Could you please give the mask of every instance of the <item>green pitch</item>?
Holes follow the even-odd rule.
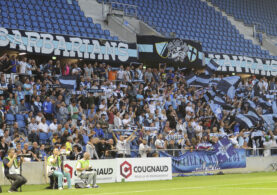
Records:
[[[181,177],[175,178],[170,181],[128,182],[122,183],[99,184],[100,188],[98,189],[77,189],[69,190],[65,189],[61,191],[55,190],[44,190],[45,185],[31,185],[23,187],[23,192],[18,194],[27,195],[69,195],[89,195],[93,194],[104,195],[110,195],[114,194],[119,195],[126,195],[128,194],[133,195],[139,194],[143,195],[147,194],[156,195],[175,195],[179,194],[198,195],[220,195],[243,195],[247,194],[254,195],[258,194],[263,195],[277,194],[277,172],[272,172],[270,173],[262,173],[240,174],[219,175],[213,176],[203,176]],[[4,185],[3,190],[6,193],[9,187]]]

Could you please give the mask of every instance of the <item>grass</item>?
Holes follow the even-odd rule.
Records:
[[[99,184],[100,188],[96,189],[76,189],[70,190],[66,189],[62,191],[54,190],[45,190],[46,185],[29,185],[23,186],[23,190],[22,195],[64,195],[68,194],[73,195],[87,195],[94,194],[105,195],[116,194],[120,195],[133,194],[167,195],[187,194],[192,195],[210,195],[208,194],[217,195],[243,195],[247,194],[256,195],[264,195],[277,194],[277,173],[273,172],[268,173],[235,174],[208,176],[197,176],[173,178],[173,180],[169,181],[129,182],[104,184]],[[10,186],[1,186],[4,193],[5,194]]]

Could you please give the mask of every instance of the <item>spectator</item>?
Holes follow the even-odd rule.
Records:
[[[93,144],[95,138],[91,137],[90,137],[88,142],[86,146],[86,153],[87,151],[90,155],[91,159],[99,159],[96,149],[95,144],[94,146],[94,142]]]
[[[47,120],[51,121],[53,118],[53,105],[51,101],[50,102],[50,97],[47,97],[43,104],[43,109],[46,120]]]
[[[29,144],[27,143],[25,143],[23,147],[22,152],[23,155],[28,155],[26,156],[22,159],[26,162],[30,162],[31,161],[32,153],[30,149],[29,148]]]
[[[147,144],[147,140],[145,139],[144,138],[142,142],[139,146],[139,151],[140,157],[145,158],[147,157],[150,151],[151,151],[149,146]]]
[[[165,143],[163,139],[163,135],[161,134],[159,134],[158,137],[155,142],[156,149],[161,150],[166,149],[166,147]]]
[[[41,159],[39,160],[44,161],[47,156],[45,149],[45,145],[43,144],[41,144],[39,152],[41,157]]]
[[[116,147],[115,147],[113,139],[109,139],[106,144],[107,144],[106,147],[105,159],[106,158],[116,158]]]
[[[38,147],[38,143],[37,142],[33,142],[33,145],[31,151],[30,149],[32,156],[32,161],[41,161],[41,157],[40,148]]]
[[[29,135],[31,133],[37,133],[38,131],[38,125],[34,117],[32,117],[31,122],[28,126],[28,131]]]
[[[96,133],[95,134],[94,136],[100,138],[104,138],[104,133],[99,123],[97,123],[95,128],[92,130]]]
[[[65,145],[66,145],[66,152],[68,153],[72,152],[72,141],[73,143],[72,137],[68,136],[70,137],[67,137],[67,141]]]
[[[46,119],[44,118],[42,118],[41,121],[38,126],[38,129],[40,132],[47,133],[49,132],[49,127],[46,122]]]
[[[57,131],[58,126],[56,117],[54,120],[53,118],[53,122],[50,124],[49,129],[52,133],[56,133]]]
[[[73,101],[72,99],[71,104],[68,108],[68,111],[71,117],[72,121],[72,125],[75,126],[77,125],[77,121],[79,112],[79,110],[74,99]]]
[[[0,156],[2,160],[3,160],[3,159],[7,154],[9,146],[8,145],[5,141],[5,139],[2,135],[0,138]]]
[[[114,133],[113,131],[113,134],[114,140],[116,141],[117,157],[121,158],[126,156],[126,155],[128,148],[128,143],[132,138],[134,134],[137,130],[135,130],[130,136],[125,139],[124,140],[124,136],[122,135],[119,136],[119,140]]]

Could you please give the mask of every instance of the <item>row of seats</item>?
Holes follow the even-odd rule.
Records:
[[[47,1],[25,0],[12,0],[8,1],[4,0],[0,0],[0,26],[7,28],[24,30],[42,32],[73,36],[85,37],[118,41],[118,36],[111,36],[110,31],[102,29],[100,24],[95,24],[92,18],[88,17],[88,19],[81,10],[76,0],[73,0],[71,5],[65,0],[51,0]]]
[[[274,0],[262,0],[264,1],[258,0],[210,0],[213,4],[217,6],[228,14],[229,14],[235,17],[236,19],[241,20],[247,25],[252,26],[256,24],[261,24],[261,26],[257,29],[264,32],[272,36],[277,36],[277,15],[276,11],[277,7],[277,2]]]

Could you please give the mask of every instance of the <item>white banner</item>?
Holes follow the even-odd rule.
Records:
[[[112,183],[116,181],[116,159],[107,159],[105,160],[90,160],[90,164],[92,167],[97,173],[97,183]],[[73,186],[76,182],[77,182],[81,181],[77,175],[76,172],[77,161],[66,161],[64,162],[65,170],[66,168],[69,172],[71,176],[71,181]]]
[[[166,157],[164,158],[127,158],[117,159],[117,165],[116,180],[117,182],[126,181],[140,181],[161,180],[171,180],[172,178],[172,169],[171,158]]]

